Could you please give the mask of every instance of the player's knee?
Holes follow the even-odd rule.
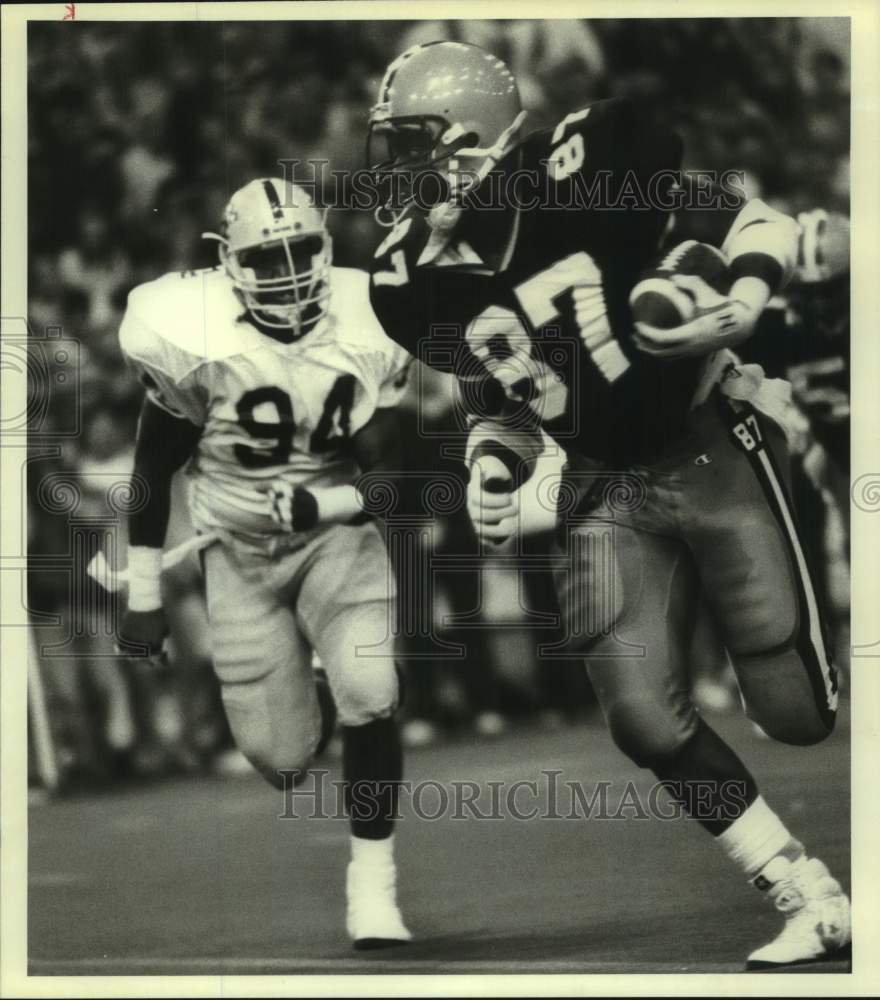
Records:
[[[316,741],[311,744],[272,750],[248,748],[241,748],[244,754],[253,766],[269,784],[280,790],[290,788],[306,775],[317,745]]]
[[[357,666],[334,689],[339,721],[342,726],[360,726],[381,718],[386,718],[393,714],[399,704],[399,677],[393,661],[382,659],[375,661],[376,667]]]
[[[224,692],[229,686],[241,690],[257,690],[277,668],[277,659],[267,637],[263,637],[257,645],[253,642],[248,643],[244,636],[237,636],[232,639],[214,636],[212,641],[215,651],[212,655],[215,672]],[[217,647],[220,642],[224,643],[217,652]]]
[[[814,703],[803,706],[804,711],[798,711],[788,704],[772,705],[754,705],[747,702],[746,709],[748,717],[759,726],[767,736],[776,741],[797,746],[807,746],[816,744],[827,738],[834,729],[835,713],[831,711],[820,713]]]
[[[691,713],[676,714],[669,707],[658,705],[656,701],[648,699],[627,699],[618,702],[607,710],[606,717],[612,738],[617,747],[640,767],[651,767],[657,762],[674,756],[696,732],[696,717]]]
[[[748,716],[771,738],[787,744],[804,746],[822,742],[833,730],[836,717],[836,694],[832,675],[824,676],[818,662],[811,667],[795,648],[749,656],[734,656],[733,661]]]
[[[319,740],[319,731],[288,732],[280,739],[272,733],[269,726],[262,727],[252,726],[237,728],[233,724],[233,732],[238,748],[259,774],[274,787],[282,790],[293,783],[297,773],[305,773],[310,765]]]

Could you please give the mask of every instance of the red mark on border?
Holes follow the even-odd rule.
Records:
[[[76,3],[69,3],[65,5],[67,12],[63,18],[64,21],[70,20],[74,20],[76,16]]]

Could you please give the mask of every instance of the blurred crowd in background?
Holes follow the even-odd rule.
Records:
[[[279,175],[278,160],[326,161],[329,171],[363,168],[367,115],[387,63],[411,44],[443,38],[478,43],[505,59],[518,80],[531,129],[553,124],[572,110],[609,95],[636,95],[685,136],[686,168],[745,171],[748,192],[792,213],[818,206],[849,212],[849,43],[847,19],[762,19],[741,20],[336,22],[216,23],[30,23],[28,49],[29,325],[36,336],[60,328],[64,340],[78,345],[77,376],[54,386],[40,417],[40,433],[80,428],[63,443],[61,456],[31,463],[30,552],[48,558],[68,551],[72,518],[115,518],[106,484],[130,470],[141,389],[127,371],[115,339],[129,289],[166,271],[214,265],[216,250],[199,235],[216,227],[229,194],[254,176]],[[58,647],[42,657],[41,694],[62,780],[72,787],[129,776],[235,766],[210,667],[198,568],[195,562],[169,580],[176,608],[171,670],[149,672],[113,656],[111,612],[104,608],[69,641],[71,601],[86,585],[72,573],[31,570],[28,597],[37,645]],[[540,665],[536,643],[553,641],[551,583],[539,573],[526,581],[524,601],[515,578],[497,572],[485,594],[484,617],[506,627],[467,633],[468,656],[458,661],[414,659],[409,666],[406,740],[415,745],[449,730],[491,736],[519,717],[556,725],[590,711],[590,693],[582,670],[571,664]],[[336,263],[364,267],[381,235],[370,213],[336,209],[329,214]],[[458,581],[437,589],[435,614],[467,609],[473,594]],[[73,506],[45,501],[45,478],[67,476],[79,493]],[[443,526],[443,545],[466,552],[475,545],[463,517]],[[188,529],[179,503],[173,530],[183,538]],[[516,625],[521,602],[540,618]],[[432,467],[438,459],[424,445],[415,451]],[[48,373],[60,364],[57,350],[46,359]],[[417,434],[412,406],[405,421],[409,433]],[[430,418],[443,427],[442,406]]]

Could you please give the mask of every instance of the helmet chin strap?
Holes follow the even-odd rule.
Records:
[[[433,231],[443,236],[449,235],[454,229],[465,207],[456,201],[448,201],[432,207],[428,215],[428,224]]]
[[[389,229],[395,226],[409,203],[408,201],[400,210],[396,211],[387,203],[382,205],[378,205],[374,211],[373,216],[377,224],[384,228]]]

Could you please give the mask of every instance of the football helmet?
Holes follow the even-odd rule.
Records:
[[[204,233],[203,237],[219,242],[219,259],[248,311],[264,326],[291,331],[298,337],[311,330],[326,313],[329,305],[332,241],[326,226],[326,211],[316,207],[305,191],[288,181],[259,178],[248,183],[233,194],[224,211],[222,234]]]
[[[798,214],[800,230],[797,267],[795,277],[798,282],[805,284],[824,282],[849,273],[850,267],[850,220],[839,213],[827,212],[821,208]]]
[[[440,202],[460,195],[480,182],[492,167],[510,148],[524,118],[515,78],[502,60],[476,45],[442,41],[413,46],[390,63],[380,86],[378,100],[370,112],[366,155],[368,168],[378,176],[408,174],[411,180],[424,171],[433,171],[446,180],[440,187]]]

